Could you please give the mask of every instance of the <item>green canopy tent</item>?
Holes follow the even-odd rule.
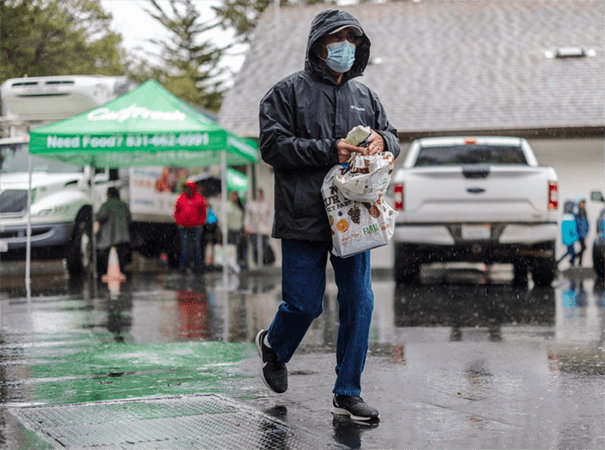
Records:
[[[200,167],[220,164],[222,176],[222,202],[226,201],[227,166],[254,164],[258,159],[256,141],[241,138],[221,127],[214,121],[171,93],[154,80],[149,80],[131,91],[101,106],[67,119],[31,130],[29,150],[31,154],[76,164],[102,168],[112,168],[142,166]],[[223,216],[224,245],[226,243],[226,220]]]
[[[111,168],[141,166],[168,166],[185,167],[221,164],[222,150],[226,152],[226,164],[230,166],[255,163],[258,159],[256,141],[241,138],[224,129],[214,121],[168,91],[154,80],[149,80],[133,90],[106,104],[68,119],[30,130],[30,153],[49,158],[76,164]]]

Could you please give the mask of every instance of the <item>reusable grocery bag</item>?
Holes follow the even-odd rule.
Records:
[[[348,170],[336,171],[334,178],[334,184],[344,195],[348,199],[367,202],[371,202],[378,201],[386,191],[394,165],[394,156],[390,151],[372,155],[364,155],[358,154],[350,161]]]
[[[220,244],[213,244],[213,257],[214,261],[217,265],[224,266],[225,264],[230,268],[236,273],[240,273],[240,268],[237,262],[237,250],[235,245],[229,244],[226,245],[226,252],[224,246]]]
[[[387,244],[394,233],[395,219],[398,213],[394,210],[384,201],[382,192],[376,193],[373,201],[359,201],[349,198],[345,192],[335,182],[336,178],[349,170],[346,166],[336,165],[328,173],[324,179],[322,187],[322,194],[327,214],[330,222],[333,244],[332,252],[335,256],[344,257],[349,257]]]

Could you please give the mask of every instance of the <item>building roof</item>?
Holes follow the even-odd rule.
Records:
[[[520,134],[536,130],[587,129],[602,133],[605,123],[603,1],[455,1],[451,2],[405,2],[365,3],[340,8],[348,11],[360,21],[371,41],[371,61],[360,80],[375,91],[383,103],[390,121],[403,136],[487,130],[500,131],[513,130]],[[275,26],[275,15],[272,9],[266,11],[255,30],[246,59],[225,98],[219,114],[219,124],[240,135],[258,138],[258,106],[262,97],[277,80],[303,68],[308,32],[313,17],[328,5],[280,8],[279,27]],[[582,57],[555,58],[558,48],[580,47],[589,55]]]

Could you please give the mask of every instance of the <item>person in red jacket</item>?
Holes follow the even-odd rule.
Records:
[[[206,220],[207,205],[204,198],[201,194],[197,193],[195,183],[191,181],[187,181],[184,186],[184,190],[177,200],[175,207],[174,217],[179,230],[181,242],[181,256],[180,263],[182,272],[186,270],[189,264],[189,248],[192,244],[194,248],[194,263],[196,272],[200,270],[201,252],[200,242],[201,238],[202,228]]]

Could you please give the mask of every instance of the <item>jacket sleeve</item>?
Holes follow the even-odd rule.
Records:
[[[375,126],[374,130],[378,132],[383,138],[385,142],[385,151],[391,152],[396,159],[399,156],[401,149],[398,136],[397,131],[388,121],[384,108],[378,97],[375,93],[372,93],[375,115]]]
[[[129,206],[125,203],[122,203],[122,208],[125,225],[126,229],[129,230],[132,224],[132,215],[131,215]]]
[[[299,169],[303,167],[315,167],[333,165],[339,162],[336,147],[338,139],[313,139],[297,137],[295,132],[296,128],[294,109],[294,99],[287,87],[275,85],[261,101],[259,114],[260,136],[260,150],[263,160],[268,164],[279,169]]]
[[[100,223],[100,224],[104,224],[109,218],[109,208],[106,202],[101,207],[96,215],[96,221]]]
[[[199,223],[200,225],[204,225],[206,221],[207,213],[207,205],[203,196],[201,196],[201,199],[199,203],[198,215],[199,219]]]
[[[181,224],[181,206],[179,200],[180,200],[180,196],[175,204],[175,206],[174,215],[176,224],[179,225]]]

